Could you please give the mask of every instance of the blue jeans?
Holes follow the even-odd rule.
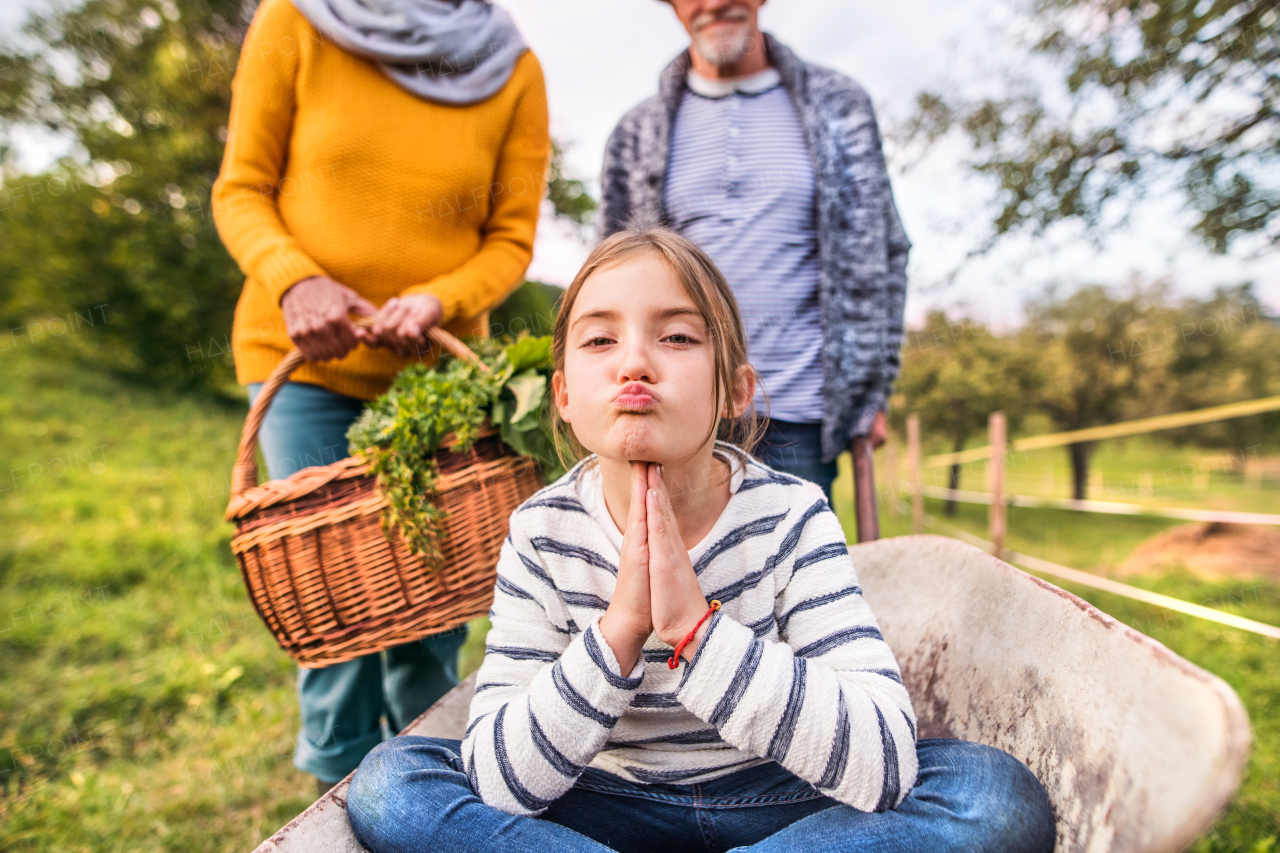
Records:
[[[815,483],[823,488],[830,505],[832,501],[831,492],[832,484],[838,473],[837,462],[822,463],[821,432],[821,423],[798,423],[769,419],[766,431],[755,451],[755,456],[772,468]]]
[[[302,720],[294,756],[295,766],[329,783],[345,778],[383,738],[381,719],[385,713],[391,732],[398,732],[458,683],[457,659],[468,632],[463,627],[328,667],[299,669],[298,692]],[[282,479],[305,467],[330,464],[349,455],[345,433],[364,408],[364,402],[308,383],[287,382],[272,401],[258,437],[271,479]],[[247,385],[251,405],[263,383]]]
[[[512,816],[484,804],[470,789],[459,755],[460,741],[406,736],[381,744],[360,765],[348,793],[347,814],[358,840],[375,853],[491,853],[588,853],[660,851],[664,853],[718,853],[734,849],[771,853],[981,853],[1052,853],[1055,837],[1054,819],[1045,790],[1024,764],[998,749],[958,740],[926,739],[918,742],[919,771],[917,784],[897,808],[883,813],[862,812],[827,797],[774,762],[694,785],[637,784],[589,767],[573,787],[538,818]]]

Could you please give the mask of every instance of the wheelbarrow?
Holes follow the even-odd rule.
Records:
[[[1238,786],[1251,743],[1250,724],[1239,698],[1227,684],[1076,597],[958,540],[935,536],[908,536],[859,544],[850,549],[867,600],[897,658],[917,714],[919,737],[955,737],[999,747],[1026,763],[1048,790],[1057,822],[1057,853],[1176,853],[1203,834]],[[258,847],[259,853],[356,853],[360,852],[344,810],[349,777]],[[410,725],[403,733],[461,739],[466,723],[475,680],[471,676]]]

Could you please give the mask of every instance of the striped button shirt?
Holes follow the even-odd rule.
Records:
[[[916,779],[915,716],[894,657],[863,598],[841,527],[817,486],[772,470],[725,442],[716,451],[737,468],[729,502],[710,532],[689,555],[707,599],[722,602],[691,662],[671,671],[666,663],[673,649],[651,634],[633,670],[623,674],[598,625],[614,592],[620,551],[584,503],[583,489],[598,488],[596,458],[591,456],[515,510],[499,561],[492,622],[461,753],[472,789],[488,804],[512,814],[536,815],[569,789],[588,764],[636,783],[695,783],[774,760],[837,800],[865,811],[892,809],[912,787]]]
[[[810,154],[796,108],[774,69],[769,69],[722,95],[692,72],[673,125],[664,200],[673,228],[699,245],[716,262],[735,292],[747,331],[750,360],[764,382],[755,402],[758,410],[764,413],[767,390],[769,416],[791,422],[816,423],[824,418],[821,311],[819,299],[819,253],[814,176]]]

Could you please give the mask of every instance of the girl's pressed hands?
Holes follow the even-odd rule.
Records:
[[[614,595],[601,621],[601,629],[620,666],[622,674],[630,672],[642,651],[644,643],[652,631],[651,600],[646,495],[651,465],[644,462],[632,462],[630,499]]]
[[[664,642],[675,647],[691,632],[708,610],[708,603],[702,591],[681,534],[662,466],[654,465],[649,468],[646,505],[649,563],[650,603],[654,633]],[[691,660],[709,623],[703,622],[693,640],[680,651],[686,661]]]

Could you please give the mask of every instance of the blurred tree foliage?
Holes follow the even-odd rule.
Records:
[[[1162,401],[1166,376],[1162,355],[1170,350],[1125,348],[1151,329],[1166,327],[1172,320],[1166,289],[1158,286],[1119,297],[1102,287],[1093,284],[1060,299],[1052,290],[1026,305],[1027,323],[1021,334],[1026,349],[1036,354],[1045,381],[1033,405],[1061,431],[1081,429],[1152,414],[1149,407]],[[1073,475],[1073,498],[1086,498],[1091,442],[1068,445]]]
[[[994,180],[1001,194],[992,239],[1025,227],[1039,233],[1058,221],[1075,220],[1097,229],[1111,200],[1135,196],[1161,176],[1174,176],[1198,218],[1193,231],[1215,251],[1223,252],[1244,235],[1259,235],[1273,249],[1280,241],[1280,180],[1276,180],[1280,157],[1280,2],[1268,0],[1029,0],[1011,26],[1010,43],[1026,43],[1031,59],[1047,59],[1063,84],[1062,97],[1046,92],[1041,77],[1029,82],[1012,77],[997,85],[1005,94],[974,97],[961,93],[924,92],[918,98],[916,114],[902,131],[907,138],[930,143],[956,129],[971,144],[974,170]]]
[[[971,439],[985,435],[988,413],[1002,409],[1008,416],[1012,435],[1033,412],[1047,417],[1055,430],[1065,431],[1280,394],[1280,371],[1276,370],[1280,343],[1280,326],[1266,312],[1249,285],[1219,289],[1207,298],[1175,297],[1167,283],[1132,284],[1123,291],[1094,284],[1065,295],[1051,289],[1025,304],[1025,323],[1000,335],[964,318],[931,312],[924,327],[907,333],[892,409],[894,426],[900,431],[908,413],[919,413],[925,440],[943,440],[949,449],[962,450]],[[1269,413],[1159,433],[1168,441],[1229,448],[1237,455],[1275,443],[1280,413]],[[1091,443],[1068,446],[1075,498],[1086,498]],[[951,488],[959,487],[959,469],[952,468]]]
[[[945,437],[953,451],[963,450],[970,437],[986,434],[989,413],[1002,409],[1007,415],[1010,432],[1018,429],[1041,382],[1034,353],[1019,346],[1017,339],[996,335],[981,324],[965,317],[950,317],[944,312],[930,312],[923,330],[907,334],[904,345],[904,369],[895,390],[899,398],[891,408],[899,429],[905,421],[904,400],[919,417],[924,434]],[[949,488],[959,489],[961,466],[955,465],[950,469]],[[955,501],[947,502],[946,514],[955,515]]]
[[[210,215],[209,195],[220,166],[238,47],[257,4],[243,0],[88,0],[82,4],[31,15],[20,36],[0,48],[0,165],[4,182],[0,195],[0,321],[13,331],[0,339],[0,355],[20,355],[58,336],[67,350],[97,366],[154,383],[224,391],[235,383],[228,335],[243,277],[220,243]],[[73,151],[45,174],[22,175],[14,157],[13,138],[34,125],[73,141]],[[564,172],[561,146],[556,145],[548,192],[551,210],[576,224],[586,222],[595,206],[583,183]]]
[[[4,199],[9,204],[0,233],[0,273],[6,282],[0,309],[9,324],[38,324],[56,316],[105,304],[105,324],[66,335],[67,344],[96,364],[162,384],[223,386],[233,375],[229,359],[190,356],[226,340],[242,276],[221,247],[209,213],[209,194],[219,168],[229,104],[229,84],[247,21],[240,0],[198,0],[181,3],[134,0],[90,0],[82,6],[32,15],[20,39],[0,55],[0,131],[7,142],[20,129],[35,124],[75,140],[75,150],[46,175],[20,175],[6,162]]]
[[[490,314],[490,334],[494,336],[510,335],[516,336],[526,331],[535,336],[550,335],[554,328],[555,318],[564,289],[555,285],[529,280],[509,296],[506,301]]]
[[[548,176],[547,197],[556,215],[577,226],[583,226],[589,223],[597,205],[596,199],[590,195],[584,181],[570,176],[564,166],[565,147],[553,139],[552,154]]]
[[[1249,285],[1220,289],[1206,300],[1186,300],[1177,309],[1176,346],[1170,349],[1167,368],[1169,374],[1167,399],[1163,408],[1168,411],[1181,411],[1280,394],[1280,329],[1268,315]],[[1178,442],[1231,448],[1239,453],[1265,445],[1280,432],[1280,413],[1267,414],[1226,420],[1173,431],[1166,435]],[[1166,339],[1173,338],[1173,330],[1167,326],[1160,333]]]

